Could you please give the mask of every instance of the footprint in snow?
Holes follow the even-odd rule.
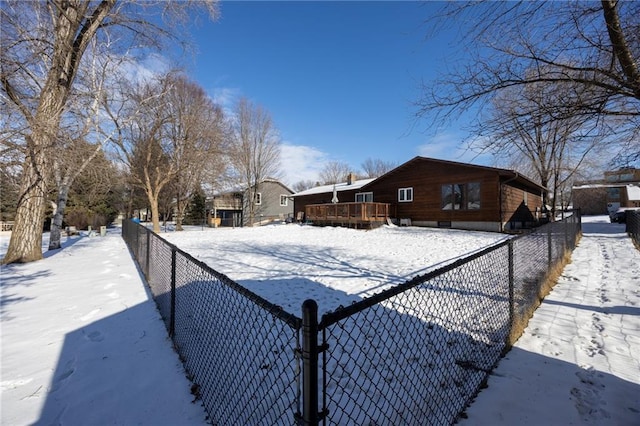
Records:
[[[598,380],[603,376],[590,366],[582,366],[583,369],[577,372],[576,375],[580,381],[579,387],[573,387],[570,392],[576,408],[584,421],[587,423],[592,422],[598,424],[604,420],[610,418],[609,413],[601,407],[607,403],[600,397],[600,391],[606,387]]]
[[[52,384],[51,392],[54,392],[60,389],[61,386],[72,376],[75,371],[76,358],[73,358],[65,363],[64,367],[60,369],[61,373],[54,377]]]
[[[593,329],[599,332],[603,332],[605,328],[603,324],[602,325],[601,320],[597,314],[592,314],[592,323]]]
[[[565,280],[579,282],[580,280],[581,279],[568,275],[562,275],[562,278],[567,279]]]
[[[591,335],[589,338],[585,337],[580,337],[578,342],[575,347],[583,353],[590,357],[593,357],[597,354],[604,354],[603,347],[599,341],[597,336]]]
[[[101,332],[97,331],[93,331],[87,334],[84,330],[82,332],[85,338],[93,342],[100,342],[104,340],[104,336]]]

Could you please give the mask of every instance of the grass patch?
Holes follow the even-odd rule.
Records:
[[[572,249],[566,248],[563,255],[545,275],[538,286],[537,296],[531,305],[527,306],[524,310],[514,316],[512,323],[511,329],[504,352],[507,353],[523,333],[535,311],[557,283],[566,265],[571,262]],[[581,233],[576,236],[576,247],[580,239]]]

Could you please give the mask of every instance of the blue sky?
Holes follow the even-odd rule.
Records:
[[[192,63],[186,65],[187,71],[218,102],[230,109],[241,95],[268,109],[280,133],[283,144],[282,156],[283,180],[291,185],[300,180],[315,179],[323,164],[332,160],[347,162],[356,171],[368,157],[401,163],[419,155],[462,161],[472,160],[472,154],[461,155],[458,145],[466,134],[462,129],[464,123],[455,123],[447,129],[425,131],[428,121],[415,122],[413,102],[419,97],[421,81],[433,78],[461,54],[455,49],[451,51],[452,31],[440,33],[435,37],[426,38],[430,30],[425,22],[443,3],[401,2],[307,2],[303,1],[267,2],[234,2],[222,2],[220,19],[215,22],[203,21],[191,32],[198,51]]]

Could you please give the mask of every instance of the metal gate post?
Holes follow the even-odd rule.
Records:
[[[303,389],[302,393],[303,405],[302,421],[304,425],[318,425],[319,420],[318,409],[318,353],[319,353],[317,341],[318,331],[318,324],[317,315],[318,307],[315,300],[310,299],[303,301],[302,310],[302,348],[303,370],[302,374],[303,380]]]
[[[150,277],[150,270],[149,272],[150,262],[150,247],[151,233],[148,229],[147,232],[146,237],[146,256],[145,275],[148,281]]]
[[[514,324],[515,316],[514,284],[514,253],[513,240],[510,240],[508,244],[508,258],[509,302],[509,332],[507,335],[507,340],[505,349],[511,347],[512,343],[512,336]]]
[[[550,270],[552,266],[552,229],[554,222],[550,222],[547,226],[548,226],[548,230],[547,234],[548,238],[548,260],[548,270]]]
[[[141,224],[137,224],[137,226],[135,226],[135,250],[134,252],[135,254],[136,261],[139,265],[140,258],[140,254],[139,237]]]
[[[172,245],[171,252],[171,283],[170,306],[170,310],[169,333],[170,337],[174,337],[175,333],[175,316],[176,294],[176,247]]]

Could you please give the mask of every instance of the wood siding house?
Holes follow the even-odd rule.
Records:
[[[542,218],[542,193],[546,189],[515,171],[422,157],[416,157],[387,173],[340,198],[340,202],[356,202],[364,200],[369,202],[387,204],[390,218],[398,224],[410,224],[420,226],[443,227],[501,232],[532,227]],[[331,194],[326,192],[322,194],[294,194],[295,211],[299,212],[309,205],[330,200]]]

